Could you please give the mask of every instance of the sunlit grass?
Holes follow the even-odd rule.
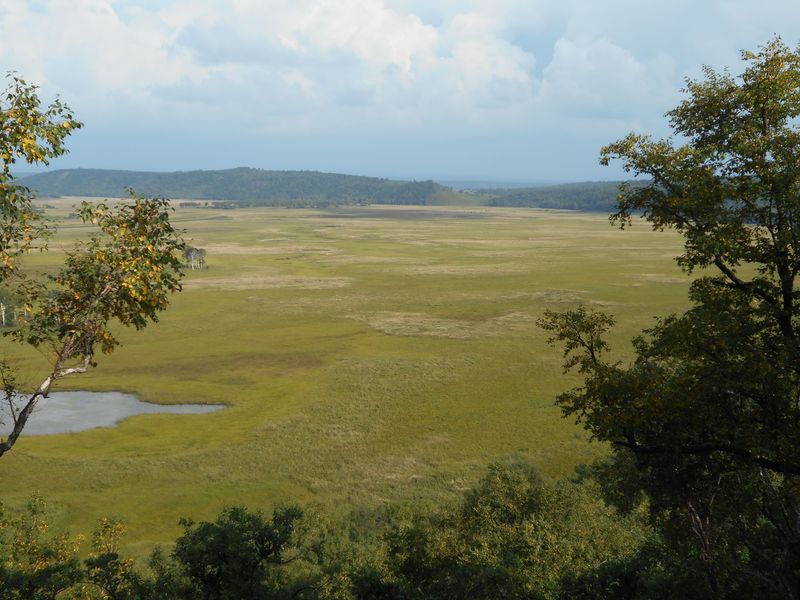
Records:
[[[316,502],[333,510],[405,501],[440,502],[468,488],[491,460],[527,460],[555,478],[604,451],[554,407],[555,396],[576,381],[560,372],[561,357],[534,323],[543,311],[586,303],[615,314],[620,325],[611,338],[621,359],[627,357],[629,338],[655,317],[684,307],[688,282],[671,260],[681,246],[675,233],[651,233],[644,224],[622,232],[611,227],[604,216],[517,209],[380,208],[329,211],[262,209],[223,211],[179,209],[174,218],[194,245],[208,249],[207,270],[188,272],[185,288],[158,324],[141,332],[121,332],[123,346],[88,375],[62,382],[61,388],[132,391],[148,402],[226,403],[231,408],[209,415],[148,415],[129,418],[116,428],[21,440],[0,462],[4,500],[14,504],[38,490],[57,508],[56,526],[87,531],[101,515],[119,515],[130,525],[129,548],[137,553],[176,536],[178,517],[209,518],[227,503],[268,508],[278,502]],[[60,251],[90,231],[69,220],[51,243],[52,253],[29,255],[28,265],[53,270]],[[0,350],[17,361],[27,383],[34,384],[46,365],[38,354],[15,347],[5,340]],[[59,200],[54,215],[66,215],[68,200]]]

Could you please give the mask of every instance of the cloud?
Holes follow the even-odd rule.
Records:
[[[575,117],[583,119],[617,119],[636,114],[643,109],[651,109],[662,104],[664,98],[671,98],[675,89],[672,87],[674,66],[667,57],[658,57],[656,61],[645,62],[637,58],[629,51],[604,38],[592,38],[576,40],[561,38],[555,45],[552,59],[544,71],[539,100],[550,112],[557,112],[566,117]]]
[[[175,2],[158,10],[130,3],[117,4],[104,0],[52,1],[38,7],[20,0],[8,0],[0,25],[4,43],[1,58],[43,85],[60,90],[85,108],[105,114],[107,108],[155,111],[170,103],[196,104],[185,113],[194,117],[201,106],[240,104],[237,113],[244,121],[257,115],[283,114],[289,106],[318,108],[316,116],[307,117],[324,129],[336,120],[344,127],[365,123],[390,129],[407,127],[412,120],[419,126],[452,125],[454,120],[476,120],[483,108],[493,110],[529,101],[532,92],[534,57],[498,35],[503,21],[486,9],[449,14],[437,28],[415,14],[379,0],[299,0],[295,2]],[[339,109],[351,114],[352,120],[336,115]],[[415,108],[423,112],[410,117]]]
[[[736,67],[739,49],[756,47],[778,29],[792,45],[800,35],[795,0],[774,0],[766,4],[748,0],[713,0],[700,4],[687,0],[650,4],[632,0],[603,3],[587,0],[164,0],[0,0],[0,64],[42,85],[45,94],[60,93],[90,126],[122,129],[146,122],[154,131],[183,132],[199,127],[218,137],[230,134],[413,135],[425,140],[456,134],[529,135],[543,140],[569,128],[570,135],[619,136],[632,129],[665,131],[662,114],[678,100],[684,75],[698,75],[700,63]]]
[[[170,33],[159,20],[146,12],[128,22],[122,20],[112,4],[105,0],[53,1],[33,4],[20,0],[4,0],[5,13],[0,18],[0,61],[51,92],[59,92],[85,111],[110,114],[126,105],[146,110],[150,102],[149,89],[169,83],[196,71],[186,59],[169,51],[168,44]]]

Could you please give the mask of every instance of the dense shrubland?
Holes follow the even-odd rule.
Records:
[[[495,465],[458,505],[431,511],[403,507],[372,514],[357,513],[339,521],[296,507],[277,508],[270,516],[237,507],[225,508],[213,522],[181,521],[185,533],[169,548],[155,550],[146,566],[119,555],[118,542],[125,529],[120,523],[104,519],[91,537],[87,555],[83,537],[48,532],[45,502],[35,497],[24,510],[0,513],[0,598],[150,598],[155,599],[292,598],[558,598],[602,585],[613,587],[622,567],[609,575],[607,565],[628,565],[651,540],[636,511],[624,517],[597,497],[594,483],[546,482],[529,468]]]
[[[548,482],[531,469],[518,465],[492,465],[479,483],[456,504],[429,511],[406,505],[370,513],[357,512],[337,520],[309,508],[281,507],[267,515],[240,507],[225,508],[213,522],[180,521],[185,531],[171,546],[156,549],[145,563],[120,555],[119,544],[125,528],[119,521],[103,519],[91,536],[49,532],[45,501],[34,497],[23,510],[0,510],[0,599],[107,598],[122,600],[306,598],[335,600],[376,599],[418,600],[455,598],[570,599],[779,598],[770,583],[751,575],[747,554],[733,552],[720,566],[726,573],[717,590],[708,587],[704,562],[691,543],[680,543],[675,531],[647,521],[648,506],[641,496],[623,494],[606,464],[582,469],[571,481]]]

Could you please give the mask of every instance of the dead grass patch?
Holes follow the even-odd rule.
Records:
[[[381,311],[362,315],[352,315],[351,318],[365,323],[373,329],[389,335],[441,337],[455,339],[476,339],[490,336],[507,335],[516,331],[528,330],[535,325],[536,317],[519,311],[480,321],[475,321],[437,317],[423,313]]]
[[[521,292],[503,295],[502,298],[507,299],[529,299],[541,303],[579,303],[584,301],[582,297],[586,292],[582,290],[554,289],[550,290],[545,290],[529,292]]]
[[[336,289],[345,287],[353,283],[353,279],[348,277],[324,277],[281,275],[268,271],[266,272],[251,272],[229,277],[190,280],[184,284],[184,288],[189,289],[257,290],[280,288],[307,289]]]
[[[249,246],[234,244],[207,244],[203,246],[207,251],[208,255],[220,254],[221,255],[265,255],[288,254],[319,254],[330,255],[338,253],[339,250],[329,247],[316,247],[300,245]]]
[[[502,264],[458,265],[426,265],[416,266],[406,269],[406,272],[413,275],[471,275],[523,273],[529,270],[527,266],[523,264],[511,263],[504,263]]]
[[[366,264],[409,263],[419,262],[419,260],[412,257],[375,256],[340,255],[326,258],[321,261],[327,264],[347,265],[348,264]]]
[[[690,280],[686,277],[673,277],[658,273],[644,273],[633,276],[636,278],[647,282],[666,283],[675,283],[684,284],[689,283]]]

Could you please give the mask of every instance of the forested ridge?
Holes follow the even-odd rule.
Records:
[[[299,207],[364,204],[430,205],[453,204],[482,204],[491,206],[524,207],[609,212],[614,209],[621,181],[609,181],[570,183],[539,187],[475,190],[467,192],[455,190],[433,181],[406,181],[311,171],[276,171],[242,167],[224,170],[199,170],[180,172],[152,172],[94,169],[73,169],[57,170],[23,177],[19,180],[41,196],[73,196],[120,197],[129,186],[146,195],[197,200],[226,201],[226,207],[245,206],[294,206]]]
[[[563,209],[596,212],[611,212],[615,211],[621,181],[588,181],[583,182],[513,189],[502,189],[482,190],[490,197],[486,203],[491,206],[520,207]],[[635,187],[645,183],[631,183]]]
[[[129,186],[146,195],[173,198],[226,201],[241,205],[284,205],[373,204],[451,204],[460,196],[456,192],[432,181],[402,181],[380,178],[308,171],[276,171],[242,167],[223,170],[203,170],[172,172],[152,172],[96,169],[64,169],[24,177],[20,181],[41,196],[77,196],[120,197]]]

